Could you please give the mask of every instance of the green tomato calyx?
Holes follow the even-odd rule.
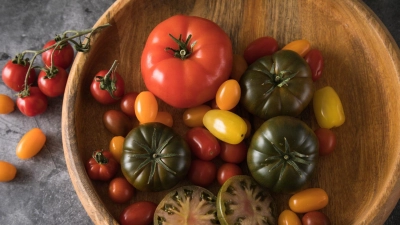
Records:
[[[179,48],[180,49],[174,49],[170,47],[166,47],[165,50],[168,51],[172,51],[174,57],[179,58],[183,60],[187,58],[192,54],[194,45],[196,44],[196,41],[195,41],[189,46],[188,47],[189,42],[191,39],[192,35],[190,33],[185,41],[182,40],[182,35],[179,36],[179,39],[176,38],[170,34],[169,35],[174,41],[174,42],[178,44]]]
[[[288,86],[289,81],[298,74],[299,71],[295,72],[289,71],[283,70],[285,71],[280,71],[277,73],[276,74],[275,63],[273,63],[271,67],[270,71],[266,71],[266,73],[269,77],[271,79],[267,82],[274,85],[270,86],[272,87],[267,91],[267,94],[271,93],[274,89],[275,87],[279,87]]]
[[[115,74],[118,63],[116,59],[107,73],[106,73],[104,77],[102,76],[96,76],[95,79],[96,82],[99,82],[100,89],[102,90],[106,90],[110,95],[113,99],[119,99],[115,97],[113,93],[115,92],[117,88],[116,86],[117,78]]]
[[[92,156],[98,164],[107,164],[108,162],[108,158],[105,156],[104,155],[102,152],[104,151],[102,149],[101,151],[97,151],[93,152]]]

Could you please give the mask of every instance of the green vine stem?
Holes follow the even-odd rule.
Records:
[[[57,35],[55,39],[56,43],[46,48],[39,50],[26,50],[16,55],[14,62],[22,65],[26,65],[30,60],[24,58],[26,54],[30,53],[33,54],[32,58],[30,61],[29,66],[27,72],[25,76],[24,89],[20,92],[18,94],[19,97],[25,97],[29,95],[28,77],[31,69],[36,68],[33,67],[33,63],[38,55],[42,54],[44,52],[54,48],[58,48],[64,45],[69,41],[73,43],[77,51],[84,52],[88,52],[90,49],[90,44],[91,36],[96,32],[104,28],[111,26],[109,23],[90,29],[83,30],[79,31],[75,30],[68,30],[61,34],[62,35]],[[82,43],[81,38],[78,43],[72,39],[80,38],[83,36],[89,34],[85,39],[88,41],[86,43]],[[51,64],[50,68],[53,68],[53,58],[54,50],[51,57]]]

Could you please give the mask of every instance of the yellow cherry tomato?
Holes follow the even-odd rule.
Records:
[[[311,46],[309,41],[307,40],[302,39],[300,40],[296,40],[289,43],[282,48],[282,50],[291,50],[296,52],[302,57],[303,57],[311,50]]]
[[[229,79],[221,84],[216,94],[216,98],[215,98],[218,108],[222,110],[230,110],[234,108],[238,103],[240,99],[241,93],[240,85],[239,84],[237,80],[233,79]]]
[[[158,103],[156,98],[152,92],[148,91],[141,91],[136,98],[135,103],[135,114],[140,123],[154,122],[158,112]]]
[[[290,210],[283,210],[279,216],[278,221],[278,225],[300,225],[302,224],[299,217],[298,218],[297,214]]]
[[[23,135],[16,147],[16,154],[18,158],[23,159],[28,159],[36,155],[43,147],[46,141],[46,137],[42,130],[38,128],[33,128]]]
[[[246,70],[248,66],[247,62],[246,61],[243,56],[238,54],[234,54],[233,56],[233,60],[231,76],[230,76],[231,78],[236,80],[239,81],[241,77]]]
[[[173,118],[171,114],[169,112],[165,111],[162,111],[158,112],[156,117],[154,121],[154,122],[158,122],[162,123],[167,126],[172,127],[173,125]]]
[[[9,163],[5,161],[0,161],[0,182],[7,182],[12,180],[15,178],[17,171],[16,167],[10,163]]]
[[[114,136],[111,140],[109,145],[109,149],[113,156],[115,160],[119,163],[123,152],[123,145],[125,138],[122,136]]]
[[[305,213],[307,212],[319,210],[323,208],[328,204],[329,200],[327,193],[322,189],[320,188],[310,188],[301,191],[293,195],[289,200],[289,206],[291,210],[297,213]]]
[[[246,123],[243,118],[232,112],[224,110],[213,109],[208,111],[203,118],[203,124],[214,136],[220,140],[230,144],[237,144],[241,142],[244,138],[247,132],[247,127]]]
[[[0,114],[8,114],[14,111],[15,105],[14,101],[8,96],[3,94],[0,94]]]
[[[320,89],[315,92],[313,98],[313,107],[315,116],[318,123],[321,128],[325,128],[329,129],[333,127],[337,127],[342,125],[345,121],[345,116],[343,108],[341,101],[339,97],[333,88],[329,86]]]
[[[206,112],[212,109],[211,108],[211,107],[207,105],[200,105],[198,106],[186,109],[183,113],[183,121],[186,126],[191,127],[199,127],[203,126],[203,118]]]

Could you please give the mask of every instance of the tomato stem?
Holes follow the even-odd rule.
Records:
[[[192,35],[190,33],[185,41],[182,40],[182,35],[179,36],[179,39],[176,38],[170,34],[169,35],[174,41],[174,42],[178,44],[179,48],[180,49],[174,49],[170,47],[166,47],[165,50],[167,51],[171,50],[173,52],[173,56],[177,58],[179,58],[183,60],[187,58],[192,54],[194,45],[196,44],[196,41],[192,42],[192,44],[188,47],[189,42],[191,39]]]
[[[105,156],[104,155],[102,152],[104,151],[102,149],[101,151],[97,151],[93,152],[92,156],[98,164],[107,164],[108,162],[108,158]]]

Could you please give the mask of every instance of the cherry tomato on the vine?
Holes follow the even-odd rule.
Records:
[[[136,98],[135,103],[135,112],[136,116],[140,123],[154,122],[158,112],[158,103],[156,98],[152,92],[148,91],[141,91]]]
[[[302,57],[303,57],[310,51],[311,47],[311,46],[308,40],[302,39],[298,40],[296,40],[289,43],[282,48],[282,50],[291,50],[297,53]]]
[[[118,170],[119,166],[118,162],[114,159],[112,153],[109,151],[98,150],[93,152],[92,156],[87,162],[85,166],[88,174],[89,178],[93,180],[108,181],[112,178],[114,177]]]
[[[319,141],[319,155],[322,156],[327,155],[334,151],[334,150],[336,146],[336,137],[335,133],[331,130],[326,128],[319,128],[314,131]]]
[[[8,162],[0,160],[0,182],[7,182],[12,180],[15,178],[17,171],[16,167],[12,164]]]
[[[211,107],[203,104],[198,106],[186,109],[183,114],[183,121],[186,126],[191,127],[199,127],[203,126],[203,118],[206,112],[212,109],[211,108]]]
[[[2,78],[5,85],[13,90],[18,92],[22,90],[23,90],[25,82],[25,78],[27,74],[29,66],[29,63],[27,62],[23,65],[12,61],[14,60],[9,60],[5,65],[3,68],[2,73]],[[36,78],[36,73],[34,69],[31,69],[28,76],[27,85],[31,85],[35,82]]]
[[[15,105],[14,101],[8,96],[4,94],[0,94],[0,114],[8,114],[14,111]]]
[[[18,158],[23,159],[28,159],[36,155],[43,147],[46,141],[46,137],[42,130],[38,128],[33,128],[23,135],[19,142],[18,143],[16,149],[16,154]]]
[[[47,108],[48,102],[47,96],[42,93],[38,87],[29,87],[29,95],[25,96],[19,96],[17,99],[16,103],[19,110],[25,115],[30,117],[35,116],[41,114],[45,112]]]
[[[222,185],[226,182],[225,181],[234,176],[238,175],[242,175],[243,173],[241,169],[237,164],[231,163],[224,163],[218,168],[217,175],[217,179],[219,184]]]
[[[206,187],[210,185],[215,181],[217,173],[217,168],[214,162],[197,159],[193,159],[191,163],[188,175],[189,180],[195,185]]]
[[[252,64],[254,62],[258,59],[264,56],[271,55],[276,52],[279,48],[278,43],[273,37],[267,36],[263,36],[265,37],[261,37],[254,40],[250,43],[248,45],[244,51],[243,55],[248,65]]]
[[[156,210],[157,206],[155,203],[148,201],[140,201],[132,204],[125,208],[121,214],[120,213],[119,222],[123,225],[149,225],[153,223],[153,219],[155,210]]]
[[[322,54],[318,49],[311,49],[304,57],[304,58],[310,67],[313,81],[315,81],[319,79],[322,75],[323,70],[324,66],[324,62]]]
[[[224,110],[230,110],[234,108],[238,103],[240,99],[241,95],[240,86],[237,80],[233,79],[229,79],[221,84],[216,94],[215,100],[217,105],[219,109]]]
[[[224,142],[220,142],[221,150],[220,157],[223,161],[231,163],[240,163],[244,161],[246,159],[247,155],[247,145],[243,141],[237,144],[231,144]]]
[[[123,203],[127,202],[133,197],[135,190],[133,186],[123,177],[119,177],[112,179],[109,185],[109,196],[111,200],[117,203]]]
[[[135,114],[135,102],[137,95],[138,97],[138,92],[133,91],[133,92],[126,93],[122,98],[120,104],[121,111],[123,112],[127,115],[133,118],[133,117],[137,116]]]
[[[193,154],[200,159],[208,161],[211,160],[220,154],[220,145],[218,140],[206,129],[202,127],[197,127],[190,129],[186,134],[186,140]]]
[[[61,67],[55,66],[57,67],[50,68],[40,72],[38,76],[38,86],[42,93],[49,97],[56,97],[61,95],[64,94],[65,89],[68,78],[68,73]]]
[[[42,57],[43,63],[48,67],[52,66],[51,65],[51,61],[53,61],[53,65],[65,69],[69,68],[72,64],[74,60],[74,50],[70,43],[66,42],[61,45],[55,48],[52,48],[42,53]],[[43,49],[47,48],[55,44],[56,44],[56,40],[49,40],[43,47]]]

